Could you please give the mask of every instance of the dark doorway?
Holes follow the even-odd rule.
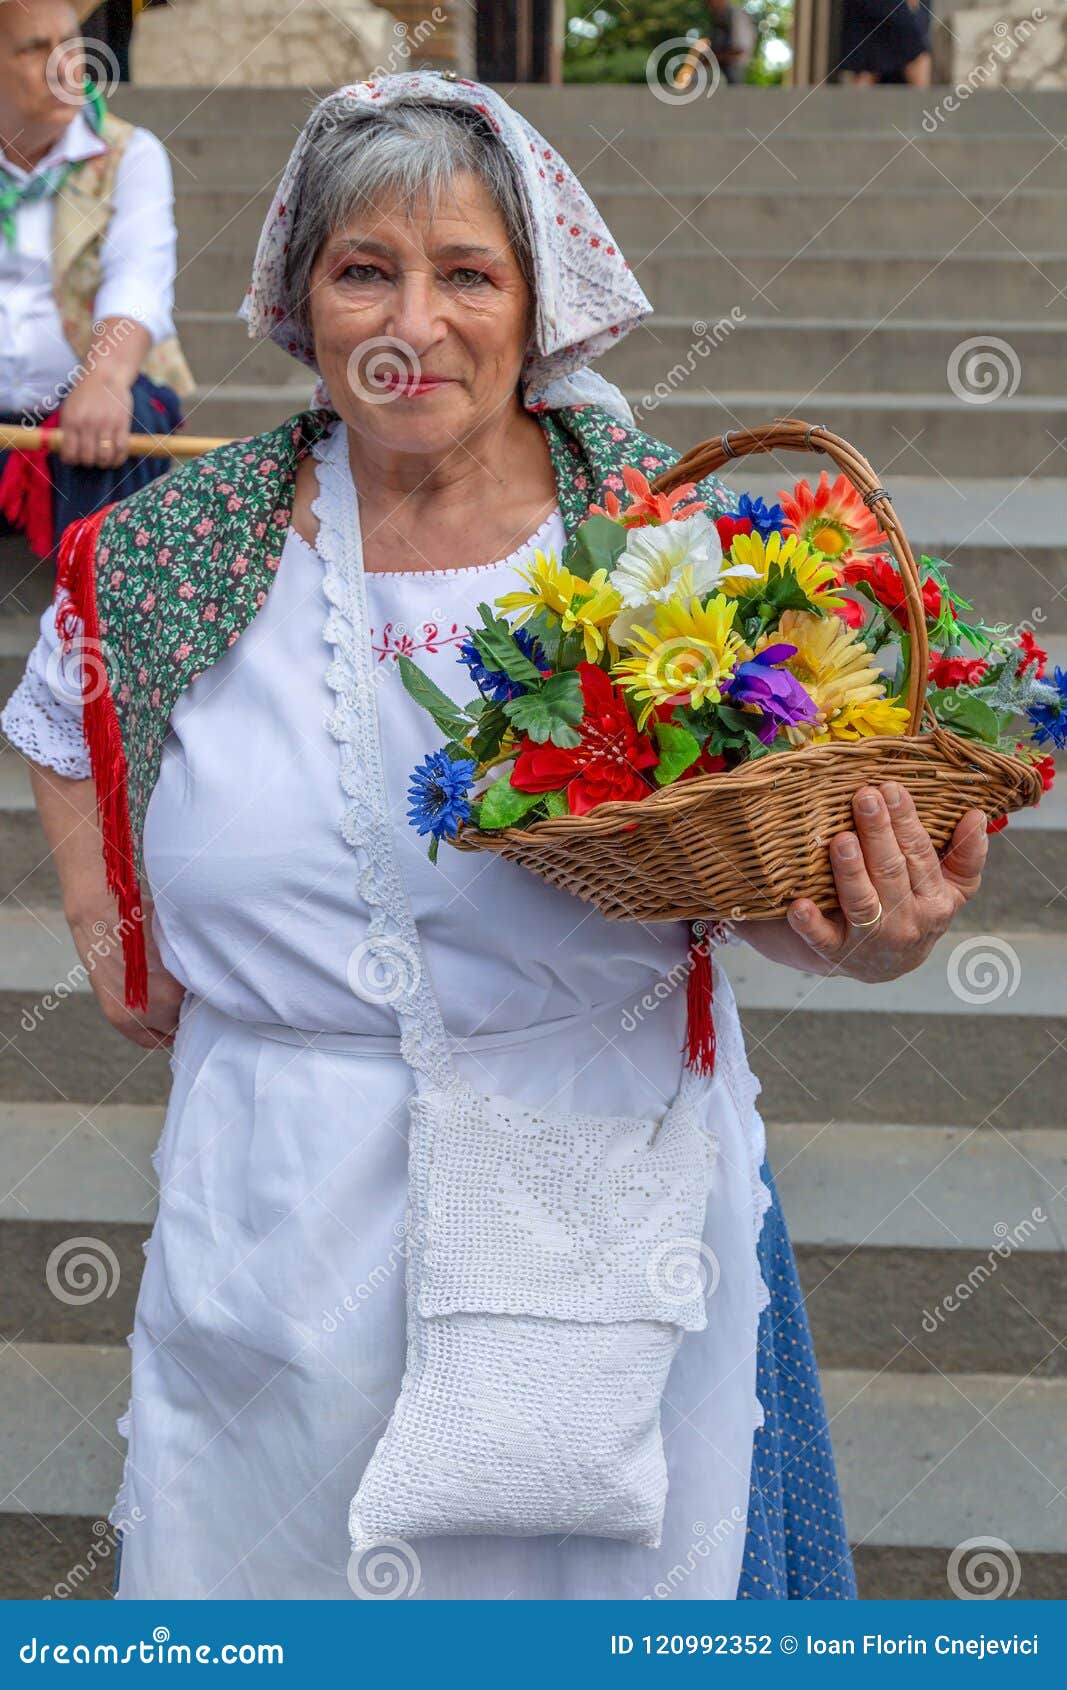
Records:
[[[547,82],[559,79],[558,58],[560,46],[552,41],[554,0],[482,0],[477,9],[476,46],[478,79],[489,83],[530,82]]]

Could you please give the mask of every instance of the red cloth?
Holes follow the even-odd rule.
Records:
[[[44,558],[52,553],[55,538],[53,528],[53,490],[49,450],[43,446],[32,450],[10,449],[0,480],[0,512],[10,524],[23,532],[31,549],[37,557]],[[60,414],[58,407],[40,425],[44,431],[57,427]]]

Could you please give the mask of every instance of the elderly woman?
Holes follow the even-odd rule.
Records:
[[[26,753],[78,949],[115,921],[123,952],[94,962],[91,980],[106,1019],[141,1047],[170,1046],[174,1085],[155,1161],[161,1192],[135,1315],[125,1471],[112,1518],[122,1529],[121,1598],[852,1598],[855,1588],[811,1342],[729,985],[715,962],[716,1069],[697,1085],[682,1076],[685,990],[688,927],[612,922],[503,859],[446,851],[431,865],[406,816],[410,771],[433,749],[435,729],[402,686],[395,655],[409,651],[446,692],[475,607],[508,589],[535,549],[556,550],[630,463],[653,475],[675,455],[636,429],[623,396],[586,366],[651,309],[595,208],[561,157],[490,89],[435,73],[410,73],[342,90],[319,104],[298,141],[261,237],[244,316],[321,375],[316,407],[257,437],[215,450],[67,534],[55,603],[3,725]],[[916,966],[978,881],[986,842],[974,811],[940,864],[906,796],[888,789],[858,795],[855,830],[834,841],[841,911],[830,917],[801,902],[752,939],[784,964],[881,980]],[[609,1245],[587,1265],[608,1188],[623,1191]],[[672,1247],[688,1249],[689,1285],[664,1284]],[[710,477],[697,489],[714,513],[730,508],[728,490]],[[63,649],[80,639],[83,669],[73,692]]]

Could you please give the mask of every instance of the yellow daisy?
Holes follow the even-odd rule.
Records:
[[[578,629],[582,632],[586,661],[596,662],[607,647],[612,652],[618,650],[605,634],[623,606],[620,594],[610,583],[607,569],[597,570],[588,581],[561,566],[554,552],[546,553],[536,549],[534,563],[517,571],[529,584],[530,592],[517,591],[499,596],[494,601],[496,607],[504,611],[520,610],[519,626],[544,609],[557,616],[565,634]]]
[[[824,743],[834,740],[856,740],[867,737],[900,735],[907,732],[910,716],[908,708],[897,701],[883,698],[847,704],[828,724],[825,730],[814,733],[811,743]]]
[[[643,704],[637,725],[642,731],[653,709],[660,703],[686,700],[695,709],[705,702],[718,702],[722,695],[721,682],[732,674],[742,639],[733,626],[737,605],[720,591],[703,605],[696,595],[686,603],[678,598],[653,607],[654,629],[635,624],[629,635],[630,652],[616,664],[611,674]]]
[[[765,539],[756,531],[735,535],[730,549],[730,561],[751,566],[755,573],[754,577],[736,576],[724,578],[720,589],[731,597],[758,597],[775,575],[793,575],[813,606],[832,611],[845,601],[829,589],[837,585],[837,571],[835,565],[812,551],[812,547],[792,533],[786,536],[776,529]]]
[[[757,651],[772,643],[786,642],[798,648],[794,656],[786,660],[786,666],[816,702],[818,717],[814,723],[791,726],[783,730],[795,746],[815,739],[860,737],[858,708],[876,701],[885,702],[886,683],[873,652],[837,617],[820,617],[810,612],[787,610],[782,614],[777,630],[756,640]],[[839,734],[835,727],[847,707],[854,712],[842,725],[852,724],[848,731]]]

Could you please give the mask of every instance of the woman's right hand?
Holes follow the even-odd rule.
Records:
[[[152,935],[150,905],[145,901],[144,930],[148,975],[148,1004],[145,1010],[129,1010],[125,1004],[125,971],[117,904],[106,884],[95,785],[91,778],[67,778],[49,767],[28,760],[31,783],[42,826],[60,882],[65,918],[95,997],[108,1022],[125,1037],[146,1050],[172,1047],[185,987],[164,968]]]
[[[95,919],[83,914],[68,915],[68,925],[96,1000],[110,1025],[132,1042],[147,1050],[172,1047],[186,987],[163,966],[151,929],[151,906],[145,905],[144,928],[148,976],[148,1001],[145,1010],[131,1010],[125,1006],[125,969],[121,939],[113,905],[108,912],[102,911]]]

